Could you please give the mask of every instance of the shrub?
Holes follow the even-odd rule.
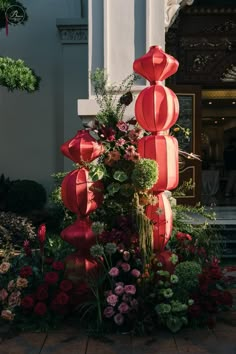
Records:
[[[7,210],[18,213],[23,213],[28,212],[34,210],[39,210],[43,208],[46,202],[47,198],[45,188],[40,184],[34,181],[30,180],[20,180],[15,182],[14,182],[8,192],[7,199]]]

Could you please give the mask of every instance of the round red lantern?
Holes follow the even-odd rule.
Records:
[[[65,262],[66,266],[65,273],[65,278],[67,278],[71,280],[75,284],[80,282],[85,279],[87,275],[91,272],[94,272],[97,268],[98,266],[96,261],[91,257],[87,257],[81,256],[79,252],[70,255],[66,257]]]
[[[89,176],[89,171],[85,168],[80,168],[80,169],[72,171],[66,175],[62,182],[61,189],[61,193],[63,202],[66,207],[71,211],[82,216],[86,216],[100,206],[103,200],[103,185],[101,181],[91,182]]]
[[[146,214],[153,223],[153,245],[154,251],[163,251],[165,246],[167,243],[171,235],[173,218],[171,207],[169,202],[167,198],[164,193],[160,193],[156,195],[158,200],[156,205],[151,205],[147,206],[146,210]]]
[[[152,83],[158,81],[163,81],[168,77],[172,75],[177,71],[179,64],[177,60],[172,56],[165,53],[160,46],[151,46],[148,52],[140,58],[135,60],[133,66],[134,71],[145,78]]]
[[[89,133],[89,131],[85,130],[81,130],[77,132],[76,136],[66,142],[61,146],[61,150],[64,155],[76,163],[82,164],[84,162],[91,162],[103,153],[104,149],[103,145],[95,140]]]
[[[69,243],[73,246],[79,250],[83,250],[83,256],[86,251],[88,253],[90,248],[95,242],[95,236],[93,232],[92,231],[91,226],[92,222],[90,221],[88,217],[82,219],[78,219],[71,225],[70,225],[64,229],[61,233],[61,235],[62,239]]]
[[[147,158],[155,160],[158,164],[159,174],[157,182],[153,187],[152,190],[156,192],[160,191],[169,190],[173,189],[177,187],[179,181],[178,158],[178,142],[174,137],[165,135],[151,135],[141,138],[138,142],[138,152],[142,158]]]
[[[173,125],[174,125],[178,117],[179,111],[179,103],[177,98],[174,92],[168,88],[161,85],[153,85],[143,90],[139,95],[136,101],[135,108],[135,115],[138,122],[142,128],[146,130],[151,132],[155,132],[169,129]]]

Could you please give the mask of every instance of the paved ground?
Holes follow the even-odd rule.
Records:
[[[166,331],[158,331],[155,337],[133,337],[129,335],[109,336],[106,341],[96,340],[80,333],[75,329],[67,327],[62,330],[48,333],[23,333],[10,339],[5,339],[0,345],[0,353],[3,354],[62,354],[66,353],[73,354],[163,354],[183,354],[187,353],[198,354],[236,354],[236,327],[221,323],[219,323],[214,330],[203,329],[193,330],[182,330],[180,333],[173,335]]]

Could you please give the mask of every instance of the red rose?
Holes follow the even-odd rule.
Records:
[[[188,234],[181,232],[177,232],[176,236],[177,240],[182,241],[187,240],[192,241],[192,237]]]
[[[194,318],[199,317],[201,313],[201,309],[200,305],[196,304],[193,304],[193,305],[189,307],[189,312],[190,316]]]
[[[38,229],[38,231],[37,235],[40,243],[43,244],[45,242],[46,238],[46,226],[45,224],[41,224]]]
[[[68,313],[68,307],[65,305],[59,305],[56,298],[51,302],[50,307],[50,309],[60,315],[64,315]]]
[[[65,279],[61,281],[60,285],[60,289],[65,292],[67,292],[71,290],[73,286],[72,282],[69,280]]]
[[[28,295],[29,296],[25,296],[21,301],[21,306],[26,309],[31,309],[34,305],[34,300],[32,296]]]
[[[60,261],[55,261],[54,263],[53,261],[52,267],[53,269],[58,271],[63,270],[64,270],[64,263]]]
[[[220,296],[220,300],[221,304],[228,306],[230,306],[230,308],[233,304],[233,299],[232,294],[228,291],[222,291]]]
[[[45,263],[49,265],[53,263],[54,262],[54,258],[50,257],[46,257],[44,261]]]
[[[29,266],[25,266],[23,267],[22,267],[19,273],[22,278],[26,278],[32,275],[33,273],[32,268]]]
[[[49,272],[45,274],[45,278],[44,278],[47,283],[51,284],[55,284],[58,280],[59,276],[58,273],[51,271],[53,272]]]
[[[65,305],[67,304],[69,300],[69,296],[64,292],[60,292],[56,297],[56,303],[60,305]]]
[[[39,301],[46,300],[48,297],[48,284],[43,284],[39,286],[38,286],[36,294],[36,296]]]
[[[45,303],[42,302],[38,302],[34,308],[34,313],[39,316],[43,316],[45,314],[47,310],[47,305],[46,307]]]

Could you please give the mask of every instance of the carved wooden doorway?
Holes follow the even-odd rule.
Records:
[[[184,128],[189,128],[191,132],[189,139],[179,140],[180,148],[184,151],[190,154],[192,153],[200,156],[201,150],[201,90],[200,86],[182,85],[171,86],[171,88],[176,94],[178,98],[180,106],[180,114],[177,123]],[[186,155],[180,153],[179,158],[179,185],[180,187],[184,182],[192,180],[193,188],[187,191],[185,196],[177,197],[177,202],[181,204],[192,205],[196,205],[201,199],[201,161],[198,159],[190,158]]]

